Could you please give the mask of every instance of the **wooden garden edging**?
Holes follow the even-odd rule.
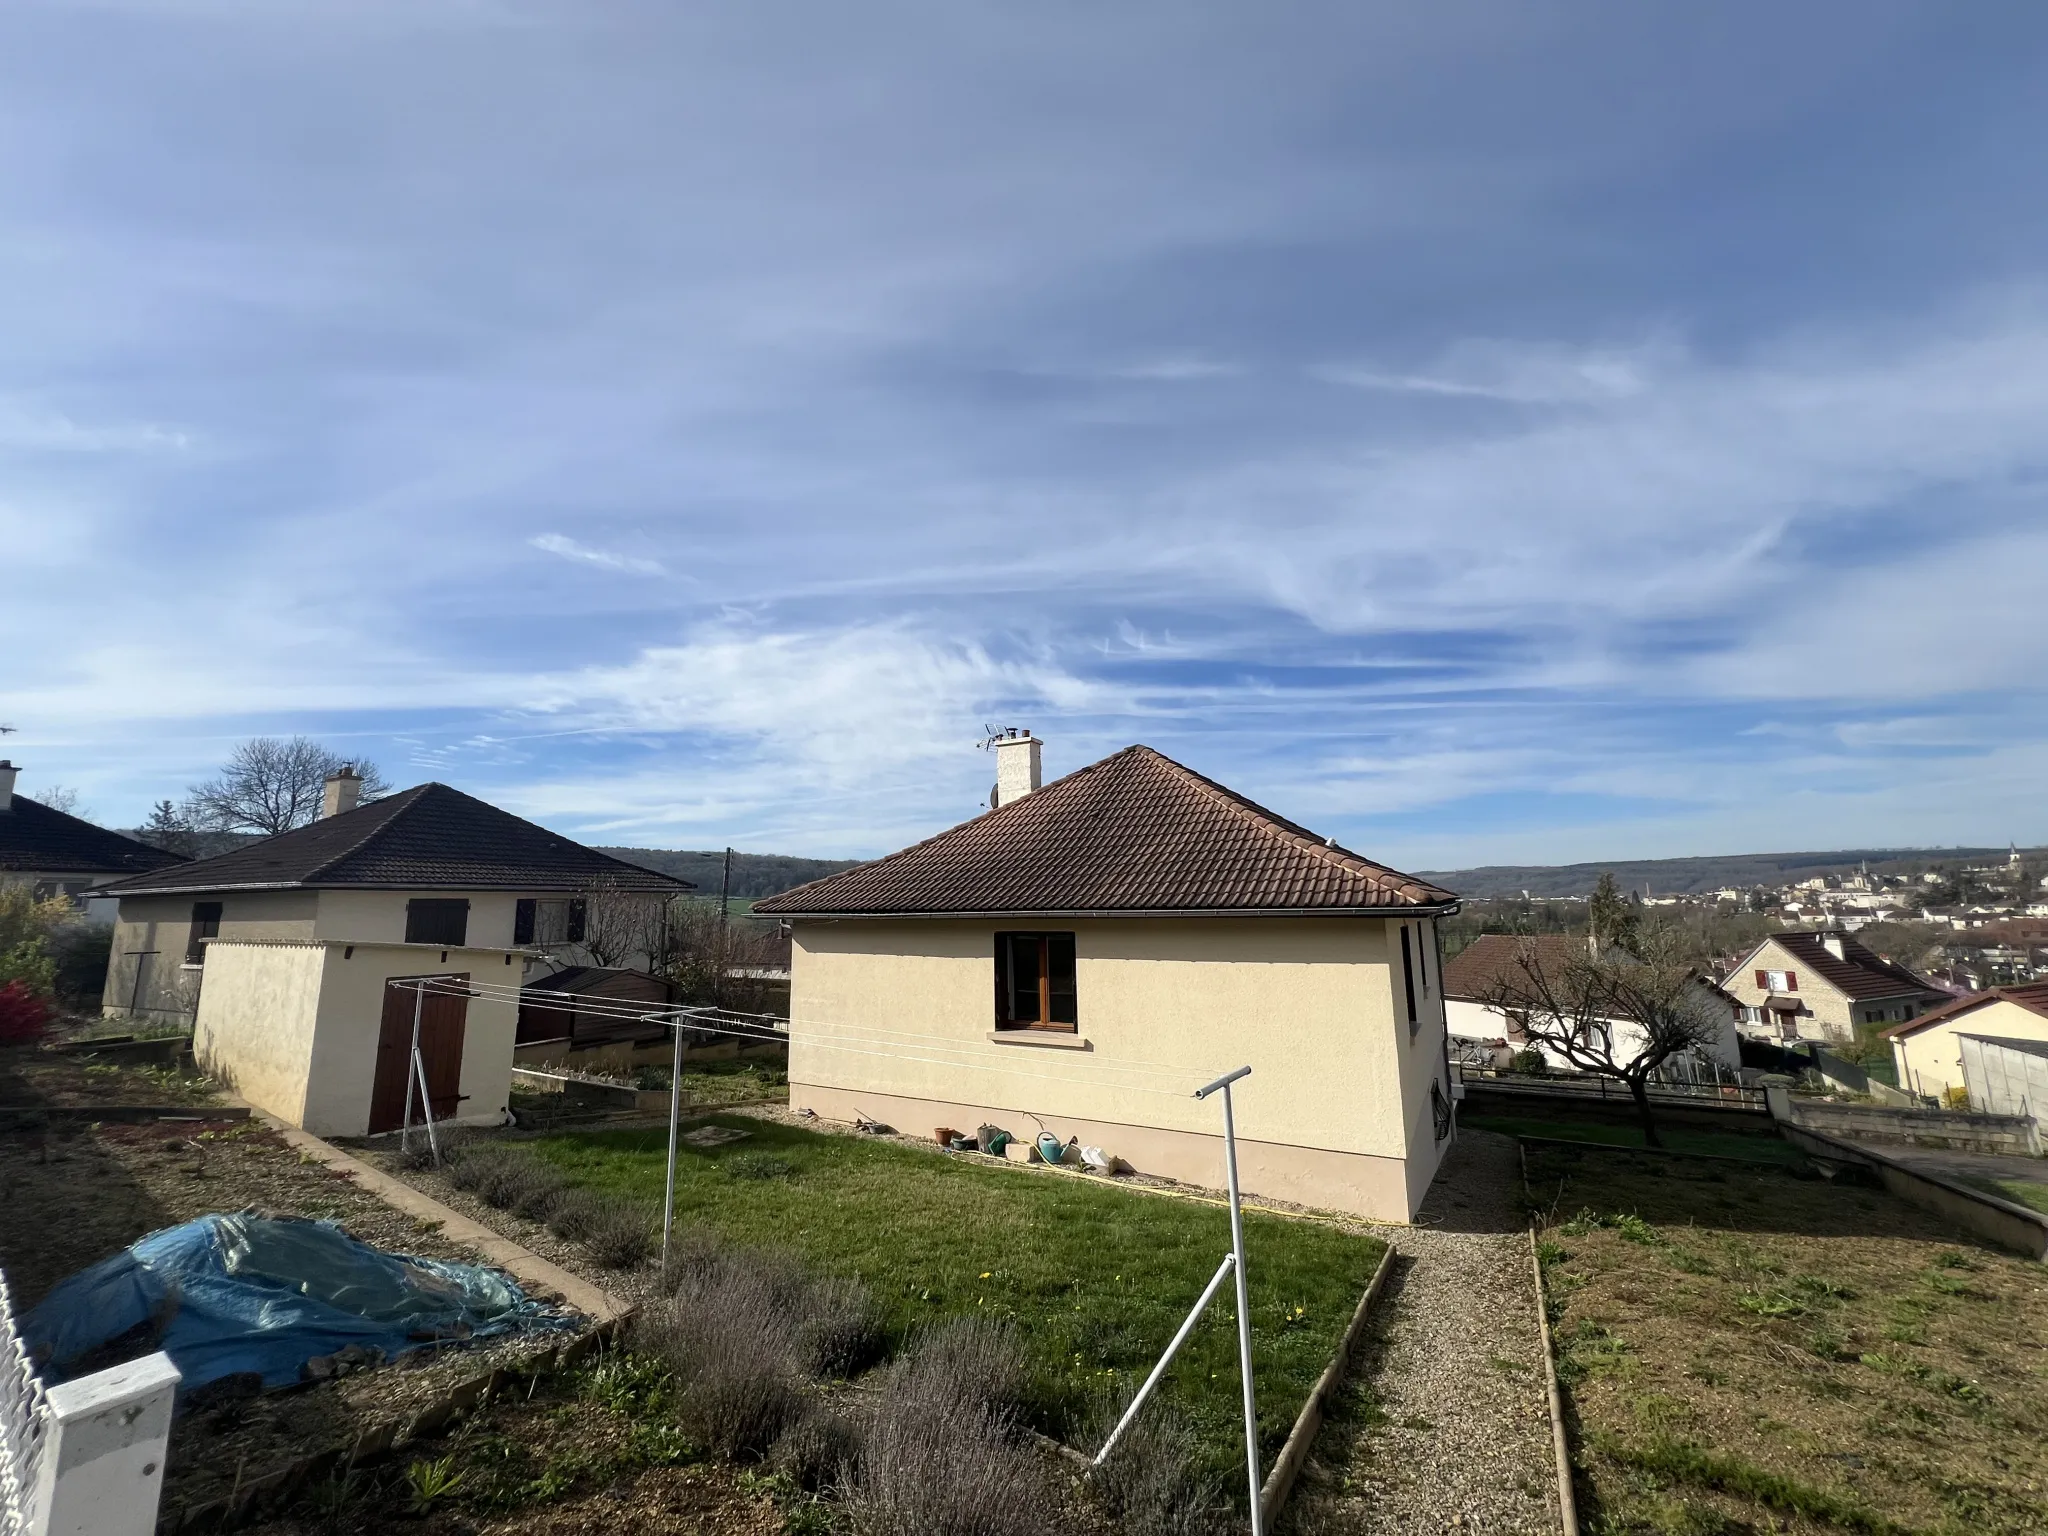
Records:
[[[1570,1455],[1548,1319],[1547,1299],[1538,1244],[1538,1229],[1533,1223],[1529,1230],[1530,1246],[1555,1464],[1562,1536],[1580,1536]]]
[[[1331,1359],[1308,1396],[1281,1451],[1263,1485],[1260,1497],[1264,1521],[1269,1527],[1284,1506],[1309,1451],[1321,1428],[1330,1402],[1348,1370],[1356,1346],[1365,1329],[1373,1303],[1381,1291],[1395,1257],[1395,1247],[1390,1241]]]

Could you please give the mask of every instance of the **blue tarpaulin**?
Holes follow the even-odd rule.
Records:
[[[353,1346],[389,1357],[433,1344],[571,1325],[571,1319],[528,1298],[509,1277],[489,1268],[384,1252],[354,1238],[335,1223],[247,1212],[210,1215],[148,1235],[120,1253],[58,1284],[24,1320],[25,1339],[48,1379],[60,1379],[87,1354],[147,1324],[161,1330],[149,1347],[166,1351],[183,1376],[182,1392],[234,1374],[256,1374],[267,1388],[298,1382],[307,1363]]]

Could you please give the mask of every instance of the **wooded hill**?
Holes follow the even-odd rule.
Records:
[[[1662,895],[1698,894],[1726,887],[1744,890],[1760,885],[1773,887],[1827,874],[1849,874],[1867,864],[1874,874],[1903,874],[2005,858],[2006,848],[1862,849],[1580,863],[1555,866],[1488,866],[1452,871],[1414,871],[1422,878],[1472,899],[1513,898],[1526,891],[1531,897],[1590,896],[1603,872],[1611,872],[1624,891]]]
[[[733,852],[730,893],[735,903],[762,899],[852,866],[855,861]],[[725,852],[663,850],[609,846],[597,849],[607,855],[692,882],[699,896],[718,897]]]

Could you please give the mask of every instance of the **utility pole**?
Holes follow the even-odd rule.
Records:
[[[717,954],[717,971],[714,994],[720,1005],[723,1001],[727,954],[727,932],[731,873],[733,850],[729,845],[725,849],[722,874]]]

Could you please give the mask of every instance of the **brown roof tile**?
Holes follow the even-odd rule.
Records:
[[[1536,935],[1483,934],[1443,964],[1442,980],[1445,997],[1465,1001],[1483,1001],[1491,989],[1504,981],[1524,982],[1520,957],[1525,951],[1531,954],[1541,974],[1553,979],[1562,976],[1571,962],[1587,960],[1590,952],[1586,937],[1558,934]]]
[[[920,915],[1182,912],[1324,912],[1441,907],[1458,899],[1451,893],[1336,846],[1146,747],[1132,746],[1009,804],[896,853],[756,903],[756,912],[797,915]]]
[[[1839,935],[1844,953],[1839,958],[1824,944],[1822,932],[1787,931],[1769,937],[1797,959],[1805,970],[1824,979],[1851,999],[1895,997],[1913,993],[1941,996],[1943,990],[1911,971],[1881,957],[1851,935]]]

